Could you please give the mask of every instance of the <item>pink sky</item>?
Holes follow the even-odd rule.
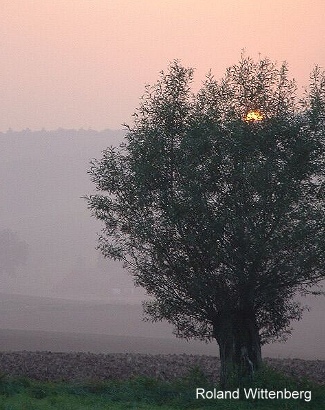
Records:
[[[220,78],[228,66],[237,62],[243,47],[251,57],[258,58],[258,53],[280,62],[284,60],[288,61],[291,74],[296,78],[300,87],[307,85],[309,73],[315,64],[325,67],[325,0],[96,0],[0,0],[0,50],[1,54],[0,75],[0,131],[44,128],[48,129],[65,128],[120,128],[123,122],[131,123],[131,117],[144,90],[145,83],[155,83],[159,71],[166,68],[172,59],[180,59],[184,65],[196,68],[195,77],[198,85],[210,68],[216,77]]]

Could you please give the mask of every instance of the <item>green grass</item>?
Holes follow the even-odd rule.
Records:
[[[207,389],[215,387],[208,382],[198,369],[194,369],[188,377],[170,382],[164,382],[153,379],[139,377],[134,379],[125,381],[87,382],[82,383],[44,382],[35,381],[24,378],[16,378],[2,377],[0,381],[0,410],[102,410],[106,409],[115,410],[139,409],[140,410],[194,409],[246,410],[254,409],[269,410],[277,409],[286,410],[300,410],[307,409],[320,410],[325,409],[325,387],[317,386],[308,381],[298,382],[268,368],[264,368],[258,375],[255,381],[245,385],[272,390],[295,390],[302,391],[311,390],[312,398],[310,402],[292,399],[284,400],[221,400],[211,400],[195,399],[195,387],[203,387]],[[232,389],[237,389],[236,383]]]

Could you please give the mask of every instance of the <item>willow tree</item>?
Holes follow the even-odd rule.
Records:
[[[143,287],[151,298],[144,303],[145,314],[153,321],[166,320],[174,325],[176,336],[218,342],[221,361],[221,382],[225,387],[230,372],[257,369],[261,361],[261,345],[288,333],[291,320],[301,318],[302,308],[294,300],[295,294],[308,292],[324,278],[324,195],[321,190],[324,176],[324,113],[325,89],[324,72],[314,69],[309,90],[303,101],[297,99],[295,82],[289,79],[286,64],[278,66],[267,59],[256,61],[243,56],[237,65],[230,67],[219,82],[209,73],[200,91],[193,95],[191,89],[193,71],[174,61],[166,72],[162,72],[156,84],[147,87],[134,117],[134,124],[127,127],[126,140],[118,147],[111,147],[104,151],[102,159],[93,161],[89,172],[98,192],[88,197],[89,206],[95,216],[105,223],[98,246],[105,257],[121,260],[132,273],[136,284]]]

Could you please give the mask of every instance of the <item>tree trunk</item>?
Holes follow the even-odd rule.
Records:
[[[220,384],[222,389],[226,389],[229,385],[232,377],[236,370],[235,367],[235,349],[233,329],[231,315],[227,315],[219,316],[214,326],[215,337],[218,343],[219,347],[220,360],[221,364],[220,377]]]
[[[243,309],[243,310],[231,313],[227,312],[219,316],[214,325],[214,334],[219,346],[221,366],[220,377],[220,384],[222,389],[226,389],[235,380],[239,382],[245,377],[252,379],[255,371],[260,367],[261,361],[261,347],[259,334],[254,312],[250,309]]]
[[[235,361],[239,371],[238,375],[240,380],[246,376],[253,378],[254,372],[260,367],[262,359],[261,354],[261,347],[259,333],[254,312],[252,308],[247,307],[235,313],[233,323],[235,351]]]

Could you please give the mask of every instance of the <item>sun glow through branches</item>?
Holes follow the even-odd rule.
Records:
[[[248,122],[258,122],[263,120],[264,118],[263,114],[260,111],[256,110],[249,110],[245,117],[245,121]]]

